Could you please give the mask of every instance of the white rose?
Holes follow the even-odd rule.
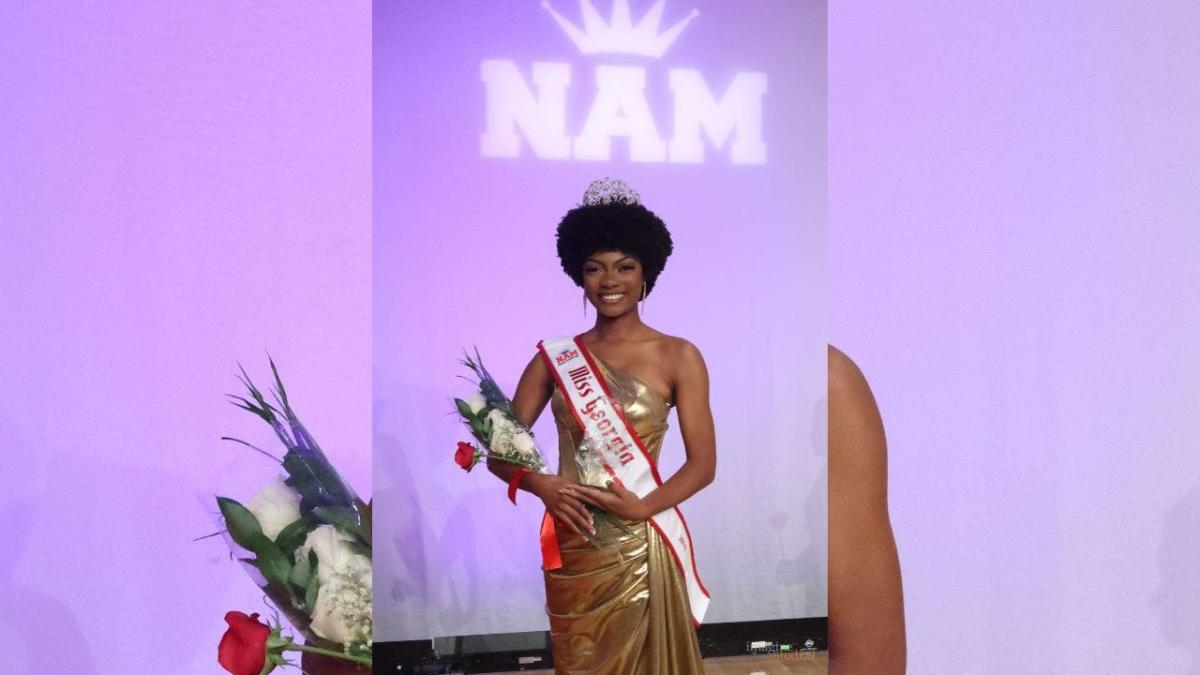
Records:
[[[342,643],[370,641],[372,616],[371,603],[372,590],[371,559],[353,551],[349,545],[354,539],[331,525],[322,525],[310,532],[303,545],[296,550],[296,558],[307,557],[310,550],[315,552],[317,559],[318,593],[311,615],[311,627],[320,637]]]
[[[281,476],[274,481],[264,486],[247,505],[248,510],[254,515],[264,534],[273,541],[283,529],[301,518],[299,509],[300,495],[285,483]]]
[[[328,583],[321,583],[312,612],[310,626],[318,636],[342,644],[371,642],[373,622],[372,605],[372,579],[369,564],[365,570],[357,568],[334,574]]]
[[[512,437],[512,444],[514,448],[520,455],[531,456],[536,452],[536,444],[531,434],[526,431],[520,431]]]
[[[350,536],[339,531],[335,526],[326,524],[317,527],[308,534],[306,540],[295,552],[296,560],[307,556],[310,550],[316,553],[318,564],[318,578],[322,585],[328,583],[336,573],[340,572],[365,569],[369,573],[371,569],[370,559],[353,551],[348,545],[355,540]]]
[[[487,419],[491,422],[492,432],[488,444],[490,449],[494,452],[504,454],[510,451],[513,437],[517,430],[514,422],[498,409],[494,409],[488,415]]]
[[[493,430],[510,429],[513,427],[513,423],[504,412],[498,409],[493,409],[488,414],[486,419],[491,422]]]
[[[486,397],[481,392],[477,392],[465,400],[465,402],[472,413],[476,415],[486,406]]]

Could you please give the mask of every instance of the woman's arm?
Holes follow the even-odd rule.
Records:
[[[574,495],[620,517],[632,520],[643,520],[679,504],[714,481],[716,466],[715,430],[709,402],[709,384],[707,368],[699,350],[689,342],[681,340],[674,348],[675,378],[674,394],[677,414],[685,447],[686,460],[676,473],[642,500],[620,485],[613,485],[613,493],[582,486],[572,486],[567,493]]]
[[[831,675],[902,675],[906,667],[906,643],[900,567],[888,512],[886,440],[878,408],[864,375],[846,355],[830,345],[828,352],[829,397],[828,402],[829,436],[829,626]]]
[[[527,473],[520,479],[519,488],[538,496],[545,504],[547,509],[557,522],[565,523],[569,528],[581,535],[585,532],[594,533],[591,517],[586,508],[576,499],[559,491],[573,484],[565,478],[545,474]],[[531,428],[541,414],[553,393],[554,384],[551,373],[539,354],[535,354],[523,372],[512,400],[514,411],[519,419],[527,428]],[[508,483],[519,468],[511,463],[489,458],[486,463],[489,471]]]

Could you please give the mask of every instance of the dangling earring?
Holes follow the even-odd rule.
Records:
[[[586,292],[585,290],[582,297],[583,303],[583,314],[586,319],[587,316],[587,308],[588,304]]]
[[[644,307],[647,294],[647,282],[643,281],[643,291],[641,299],[640,309],[640,313],[644,313]]]

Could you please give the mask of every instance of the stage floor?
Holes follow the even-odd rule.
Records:
[[[828,671],[828,651],[818,652],[797,652],[786,655],[779,654],[708,658],[703,660],[706,675],[825,675]],[[553,670],[539,670],[511,671],[494,675],[554,675]]]

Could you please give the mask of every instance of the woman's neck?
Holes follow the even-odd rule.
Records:
[[[635,339],[642,336],[648,328],[642,321],[637,311],[632,311],[617,317],[606,317],[602,315],[598,316],[595,324],[591,332],[597,341],[606,342],[620,342]]]

